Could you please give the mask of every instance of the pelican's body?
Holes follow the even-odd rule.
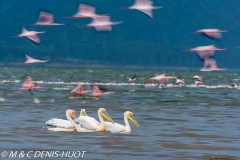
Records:
[[[53,126],[55,127],[51,128],[47,128],[47,130],[52,131],[60,131],[71,132],[75,131],[80,132],[92,132],[89,130],[87,130],[81,127],[77,124],[75,123],[71,117],[75,118],[75,119],[77,118],[75,114],[75,111],[73,110],[67,110],[66,113],[67,120],[59,119],[51,119],[45,123],[48,125]]]
[[[150,0],[135,0],[135,4],[129,7],[128,9],[133,10],[134,10],[134,9],[139,11],[143,13],[152,18],[153,18],[152,11],[152,9],[157,9],[162,8],[164,7],[157,6],[153,6],[152,3],[154,3]]]
[[[37,22],[34,24],[32,25],[37,26],[55,26],[64,25],[66,24],[55,23],[54,20],[53,14],[43,11],[40,11],[39,17]]]
[[[220,39],[221,37],[221,33],[223,32],[227,32],[227,31],[216,29],[201,29],[203,30],[199,30],[195,33],[202,34],[203,34],[209,37],[210,38],[216,39]]]
[[[75,128],[75,125],[68,120],[61,119],[57,118],[51,118],[50,120],[46,121],[46,125],[60,128],[72,129],[74,132]],[[80,113],[79,117],[74,120],[76,123],[78,119],[78,118],[82,116],[87,116],[86,111],[85,113],[85,109],[82,109],[80,112]]]
[[[71,17],[65,17],[68,18],[93,18],[100,17],[103,15],[99,15],[95,13],[96,11],[95,7],[90,6],[85,4],[79,4],[78,11],[76,14]]]
[[[204,66],[201,70],[200,68],[200,71],[208,71],[208,72],[212,71],[216,71],[227,70],[226,68],[218,68],[216,62],[216,60],[210,58],[206,58],[205,60],[204,58]]]
[[[116,25],[121,23],[123,22],[112,22],[110,21],[110,17],[106,15],[98,17],[96,17],[94,18],[90,24],[87,24],[88,27],[94,27],[96,31],[111,31],[112,29],[112,25]]]
[[[29,39],[37,44],[40,44],[40,40],[38,36],[36,35],[39,34],[45,33],[45,31],[41,32],[33,31],[29,31],[24,28],[22,28],[22,33],[16,36],[13,36],[13,38],[27,37]]]
[[[222,49],[218,48],[213,45],[210,45],[206,46],[201,46],[194,48],[193,48],[188,51],[192,52],[196,52],[200,57],[201,58],[203,59],[207,57],[211,57],[214,53],[214,51],[219,50],[225,50],[227,49]]]
[[[83,128],[92,132],[104,131],[106,130],[106,126],[104,121],[103,118],[103,117],[109,121],[114,124],[114,123],[110,116],[106,113],[106,109],[102,108],[101,107],[98,111],[98,115],[100,122],[100,124],[96,122],[96,120],[94,118],[86,116],[82,117],[79,117],[78,120],[79,126]]]
[[[134,123],[138,128],[139,126],[137,122],[133,116],[133,113],[129,111],[126,111],[124,114],[124,118],[125,126],[120,124],[116,123],[113,124],[109,122],[105,122],[106,126],[106,130],[111,132],[114,133],[130,133],[131,131],[131,127],[130,127],[128,119]]]
[[[26,64],[39,63],[44,63],[49,61],[47,60],[41,60],[35,59],[25,54],[26,61],[22,63]]]

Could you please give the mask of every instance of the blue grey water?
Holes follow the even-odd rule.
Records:
[[[113,86],[102,86],[115,92],[95,100],[90,98],[74,100],[69,100],[70,92],[69,87],[73,88],[76,84],[68,84],[68,82],[112,82],[118,84],[123,82],[126,83],[126,76],[136,74],[138,78],[134,84],[140,84],[144,80],[164,72],[165,71],[123,70],[72,69],[30,68],[0,68],[0,80],[10,80],[5,83],[0,83],[1,110],[0,123],[0,151],[23,150],[82,150],[87,151],[84,156],[85,159],[162,159],[170,160],[177,159],[209,159],[213,156],[229,156],[236,159],[240,158],[240,140],[239,136],[240,128],[240,124],[239,89],[221,88],[171,87],[164,89],[160,89],[156,87],[146,87],[139,85]],[[73,109],[78,113],[81,109],[85,108],[88,115],[97,118],[97,111],[100,107],[104,107],[115,122],[123,124],[123,113],[128,110],[133,112],[135,117],[141,128],[137,128],[133,123],[130,123],[132,130],[131,134],[126,134],[103,132],[94,133],[62,132],[51,132],[46,130],[45,122],[51,118],[61,118],[66,119],[65,112],[68,109]],[[193,84],[191,77],[198,73],[203,77],[205,84],[211,85],[228,84],[237,83],[240,79],[240,73],[210,73],[178,72],[166,71],[166,75],[179,76],[185,79],[187,84]],[[33,96],[28,92],[17,94],[13,92],[21,87],[23,80],[26,75],[31,75],[35,81],[42,81],[47,83],[39,84],[46,87],[34,91]],[[63,84],[48,84],[47,82],[56,82],[60,79],[66,83]],[[39,102],[34,101],[34,98],[39,100]],[[86,85],[86,89],[91,87]]]

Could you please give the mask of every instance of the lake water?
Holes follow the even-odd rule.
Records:
[[[240,81],[240,73],[211,73],[177,72],[166,71],[166,75],[173,76],[178,76],[185,79],[187,86],[179,87],[170,86],[175,80],[169,80],[169,87],[165,89],[160,89],[156,85],[146,87],[141,83],[147,79],[163,73],[164,71],[120,70],[74,69],[46,68],[0,68],[0,104],[1,108],[0,125],[0,152],[7,151],[36,151],[40,150],[63,151],[87,151],[84,156],[84,159],[156,159],[172,160],[210,159],[214,156],[224,156],[230,159],[240,159],[240,89],[218,88],[217,85],[229,85]],[[124,124],[123,115],[124,111],[132,111],[141,128],[137,128],[131,121],[130,123],[132,130],[131,134],[125,134],[104,132],[92,133],[64,132],[51,132],[46,130],[45,122],[51,118],[61,118],[66,119],[65,112],[68,109],[74,109],[78,115],[80,110],[84,108],[89,116],[97,118],[97,110],[102,107],[105,108],[114,121],[118,123]],[[76,86],[75,82],[103,82],[102,87],[114,91],[114,94],[105,95],[98,99],[92,99],[90,94],[85,94],[86,99],[69,100],[71,88]],[[17,93],[12,93],[20,88],[27,74],[29,75],[42,86],[46,87],[34,91],[32,96],[30,92]],[[194,86],[191,77],[197,74],[202,76],[206,87],[198,87]],[[131,76],[137,74],[137,79],[134,84],[127,84],[126,76]],[[90,85],[84,85],[85,89],[91,89]],[[57,84],[58,79],[61,79],[64,83]],[[114,85],[103,85],[111,81]]]

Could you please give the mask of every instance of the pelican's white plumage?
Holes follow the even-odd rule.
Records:
[[[129,111],[126,111],[124,114],[124,118],[125,126],[120,124],[116,123],[113,124],[109,122],[105,122],[106,126],[106,130],[111,132],[114,133],[130,133],[131,131],[131,127],[130,127],[128,119],[134,123],[138,128],[139,126],[137,122],[133,116],[133,113]]]
[[[75,130],[75,125],[68,120],[61,119],[57,118],[53,118],[49,120],[46,122],[46,125],[55,127],[59,128],[63,128]],[[82,109],[80,112],[80,113],[79,117],[74,120],[75,121],[77,122],[78,118],[82,116],[87,116],[86,111],[85,113],[85,109]],[[68,114],[67,112],[66,116]]]
[[[101,107],[98,111],[98,116],[100,121],[100,125],[98,124],[94,118],[86,116],[82,117],[80,117],[78,118],[79,126],[87,130],[94,132],[101,131],[105,131],[106,129],[105,120],[104,122],[103,117],[109,121],[110,122],[114,124],[114,123],[110,116],[106,113],[106,109],[102,108]]]

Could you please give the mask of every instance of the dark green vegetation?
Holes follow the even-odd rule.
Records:
[[[0,34],[1,38],[0,43],[0,62],[21,62],[25,60],[21,53],[25,53],[36,58],[48,59],[53,63],[90,64],[119,65],[152,66],[163,67],[161,66],[196,68],[202,67],[202,63],[199,59],[196,54],[181,52],[184,50],[203,45],[215,44],[220,48],[228,48],[228,51],[216,51],[215,56],[220,68],[238,69],[240,67],[239,58],[240,49],[233,48],[240,45],[239,37],[240,33],[240,1],[236,0],[224,1],[226,0],[200,0],[196,1],[190,0],[180,0],[170,1],[168,0],[154,1],[154,5],[163,6],[166,8],[153,11],[154,18],[152,19],[137,11],[121,10],[120,8],[126,7],[133,4],[133,0],[127,0],[123,1],[115,0],[105,0],[101,1],[97,0],[84,0],[80,1],[74,0],[69,1],[67,0],[35,0],[34,2],[27,0],[7,0],[9,1],[0,0],[0,11],[1,23]],[[112,21],[124,21],[124,23],[113,27],[112,32],[104,33],[96,33],[94,29],[86,28],[80,28],[79,26],[89,23],[91,19],[78,19],[80,20],[65,19],[62,17],[74,15],[77,10],[77,6],[79,2],[89,4],[95,6],[98,13],[110,13]],[[50,11],[54,14],[56,22],[66,23],[66,26],[44,27],[39,27],[27,26],[36,22],[39,8],[42,8]],[[11,36],[19,34],[23,26],[30,30],[46,31],[45,34],[40,35],[42,45],[38,46],[24,38],[16,39],[12,39]],[[199,35],[188,34],[204,28],[217,28],[230,31],[223,34],[221,41],[215,41]]]

